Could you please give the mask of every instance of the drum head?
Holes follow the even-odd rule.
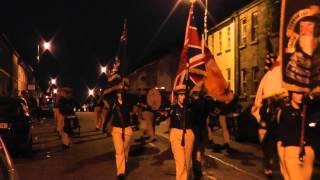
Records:
[[[153,110],[158,110],[160,108],[161,104],[161,95],[159,91],[158,90],[153,88],[154,89],[150,89],[147,94],[147,103],[151,108]]]

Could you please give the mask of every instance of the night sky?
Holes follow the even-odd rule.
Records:
[[[113,58],[118,49],[124,18],[128,18],[128,44],[129,72],[147,63],[164,54],[182,49],[185,27],[189,5],[188,0],[181,0],[174,10],[177,0],[102,0],[98,1],[90,0],[43,0],[39,1],[25,0],[1,1],[0,10],[0,31],[6,35],[25,62],[40,70],[37,75],[41,77],[41,86],[45,88],[50,77],[57,77],[61,85],[73,87],[78,95],[87,93],[87,88],[93,88],[99,79],[99,64],[104,65]],[[251,0],[209,0],[209,11],[211,15],[208,19],[208,25],[211,27]],[[37,44],[45,40],[51,42],[53,47],[51,52],[45,52],[41,55],[40,66],[36,64]],[[203,10],[199,2],[196,4],[195,12],[200,31],[203,29]],[[164,21],[171,11],[173,12],[165,24]]]

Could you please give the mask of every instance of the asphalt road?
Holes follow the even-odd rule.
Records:
[[[95,123],[93,113],[84,112],[78,114],[80,118],[81,128],[80,134],[74,137],[71,149],[64,149],[61,144],[58,134],[54,131],[54,123],[52,119],[45,119],[40,123],[35,121],[33,129],[33,154],[30,158],[17,154],[13,154],[13,160],[17,170],[22,180],[87,180],[92,179],[99,180],[116,179],[116,171],[114,155],[114,150],[111,137],[108,137],[100,131],[95,131]],[[163,135],[157,136],[157,141],[153,143],[146,143],[139,141],[135,141],[142,135],[141,131],[136,131],[132,140],[127,171],[127,180],[175,180],[175,166],[168,139]],[[258,175],[239,167],[237,163],[228,162],[226,158],[231,158],[220,154],[209,153],[205,160],[204,167],[205,174],[204,179],[233,180],[244,180],[265,179],[262,175]],[[248,156],[236,157],[242,162],[249,161]],[[255,171],[259,172],[260,167],[256,166]]]

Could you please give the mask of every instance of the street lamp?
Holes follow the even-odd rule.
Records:
[[[45,42],[44,41],[43,46],[45,50],[49,50],[51,45],[49,42]]]
[[[53,90],[53,94],[57,94],[58,91],[57,88],[54,88]]]
[[[43,51],[50,50],[51,46],[50,42],[44,42],[42,46],[43,47]],[[40,61],[40,44],[38,44],[37,49],[37,58],[39,64]]]
[[[92,96],[94,96],[94,89],[89,89],[88,92],[89,97]]]
[[[56,85],[56,78],[51,78],[51,85]]]
[[[106,74],[107,70],[107,67],[105,66],[100,66],[100,70],[101,74]]]

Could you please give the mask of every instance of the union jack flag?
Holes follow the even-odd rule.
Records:
[[[122,76],[126,76],[127,75],[128,67],[127,47],[128,40],[127,29],[127,19],[125,19],[124,22],[122,34],[120,38],[120,44],[118,52],[118,55],[121,62],[120,63],[120,72]]]
[[[185,35],[184,46],[180,57],[180,61],[175,79],[173,87],[174,90],[178,86],[188,83],[188,89],[192,90],[195,86],[199,86],[203,82],[203,78],[206,72],[206,68],[205,67],[206,63],[211,59],[207,54],[209,53],[204,53],[202,45],[195,22],[193,12],[193,4],[189,11],[188,21],[187,22]]]

